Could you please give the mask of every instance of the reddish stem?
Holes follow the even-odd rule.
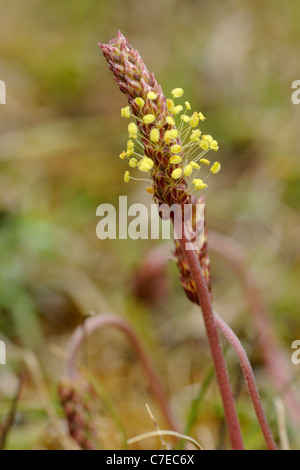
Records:
[[[85,339],[87,335],[89,335],[100,328],[110,326],[117,328],[124,332],[128,337],[147,374],[152,391],[165,417],[167,424],[171,430],[178,431],[178,427],[172,414],[162,385],[137,336],[129,324],[117,316],[112,314],[101,314],[85,320],[84,329],[82,327],[78,327],[72,335],[68,347],[68,351],[66,364],[67,374],[72,380],[75,380],[79,374],[76,368],[75,360],[77,353]]]
[[[224,335],[235,351],[238,357],[245,379],[252,402],[262,431],[268,448],[270,450],[277,450],[277,448],[270,429],[268,423],[267,419],[264,413],[256,383],[252,368],[250,362],[244,349],[238,338],[228,325],[215,313],[215,321],[218,328]]]
[[[243,440],[234,400],[231,386],[225,362],[219,339],[210,297],[202,272],[199,262],[194,251],[188,249],[189,243],[185,234],[185,225],[182,228],[182,237],[179,239],[183,253],[190,270],[193,279],[195,283],[199,302],[202,312],[208,340],[215,368],[217,380],[219,386],[224,408],[225,417],[232,447],[235,450],[244,450]]]
[[[291,379],[290,368],[290,363],[279,348],[277,337],[270,314],[266,308],[261,297],[260,288],[257,281],[246,266],[245,257],[240,245],[229,237],[225,235],[211,231],[209,235],[209,245],[212,250],[226,260],[232,267],[240,280],[249,306],[253,314],[253,318],[258,335],[258,343],[265,363],[271,378],[282,395],[290,417],[295,426],[300,424],[300,401],[296,394],[290,388]]]

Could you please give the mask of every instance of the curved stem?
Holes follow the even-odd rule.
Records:
[[[137,336],[129,324],[117,316],[112,314],[100,314],[86,320],[84,324],[84,330],[82,327],[78,327],[72,335],[68,347],[66,365],[67,374],[70,379],[74,380],[78,377],[79,373],[76,368],[75,360],[77,353],[85,339],[87,334],[89,335],[100,328],[110,326],[117,328],[126,334],[130,341],[136,353],[139,358],[148,377],[152,391],[165,417],[167,423],[171,430],[177,431],[178,427],[172,414],[162,385],[140,342]]]
[[[215,368],[217,380],[220,390],[224,408],[225,417],[233,450],[243,450],[244,446],[241,431],[229,378],[224,358],[219,339],[209,293],[202,272],[199,262],[194,251],[188,249],[190,244],[185,234],[185,226],[183,223],[182,232],[182,236],[179,240],[186,261],[190,269],[191,275],[195,283],[199,302],[202,312],[208,340]]]
[[[277,448],[270,429],[265,415],[263,409],[253,372],[250,362],[244,349],[238,338],[228,325],[215,313],[215,321],[218,328],[224,335],[235,351],[238,357],[245,379],[252,402],[262,431],[268,448],[270,450],[277,450]]]
[[[300,421],[300,402],[299,398],[290,388],[291,379],[290,368],[290,364],[280,349],[278,345],[277,337],[271,317],[262,300],[259,286],[257,281],[246,266],[245,257],[241,247],[237,242],[228,236],[216,232],[210,231],[209,236],[209,243],[210,249],[226,260],[231,266],[236,273],[242,285],[246,299],[253,314],[253,318],[256,329],[258,333],[258,343],[266,366],[271,378],[281,393],[290,417],[295,426],[298,426]]]
[[[198,450],[203,450],[203,449],[199,443],[194,439],[189,436],[172,431],[166,430],[160,430],[159,428],[159,430],[148,432],[132,438],[128,439],[127,444],[131,445],[142,440],[147,439],[153,437],[168,436],[172,436],[186,441],[194,445],[194,447]]]

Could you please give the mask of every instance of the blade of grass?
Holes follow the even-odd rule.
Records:
[[[185,427],[183,434],[189,436],[197,420],[199,408],[202,401],[215,375],[214,368],[215,367],[211,366],[202,383],[198,394],[196,398],[192,401],[188,415]],[[185,442],[181,439],[178,446],[178,450],[183,450]]]

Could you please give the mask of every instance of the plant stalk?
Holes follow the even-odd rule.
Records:
[[[253,319],[258,335],[258,343],[265,363],[270,376],[277,388],[286,406],[290,419],[296,427],[299,425],[300,417],[300,402],[299,398],[291,388],[292,376],[290,372],[290,363],[287,358],[282,352],[279,345],[277,336],[272,319],[261,297],[260,288],[258,282],[252,273],[246,268],[245,256],[241,247],[238,242],[229,237],[218,232],[210,231],[209,241],[210,249],[226,260],[236,273],[242,285],[246,299],[253,314]]]
[[[210,297],[198,260],[194,251],[188,249],[190,242],[186,237],[186,231],[185,224],[182,225],[182,235],[179,240],[181,245],[182,251],[189,266],[191,274],[195,284],[199,302],[202,312],[208,340],[215,369],[217,379],[223,403],[225,416],[231,443],[233,450],[244,450],[244,446],[242,436],[240,425],[236,409],[231,386],[227,369],[219,339]]]
[[[222,332],[235,351],[238,357],[245,379],[250,396],[263,434],[267,445],[268,450],[278,450],[274,440],[265,415],[263,409],[256,383],[256,382],[251,365],[247,355],[243,347],[238,338],[228,325],[214,312],[217,328]]]
[[[71,337],[68,347],[68,351],[66,364],[67,374],[70,379],[75,380],[79,374],[76,368],[76,355],[86,337],[100,328],[108,326],[114,327],[125,333],[129,339],[148,377],[151,389],[159,405],[167,423],[170,429],[177,432],[178,430],[178,426],[173,416],[166,397],[163,386],[154,369],[136,334],[128,323],[116,315],[110,314],[99,314],[86,320],[84,324],[84,328],[80,327],[77,328]]]

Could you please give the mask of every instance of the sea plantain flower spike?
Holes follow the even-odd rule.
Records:
[[[145,155],[153,160],[154,165],[151,174],[153,182],[154,199],[159,203],[166,203],[170,205],[176,203],[181,205],[190,202],[190,194],[186,182],[183,177],[175,180],[171,175],[176,168],[182,169],[182,162],[172,166],[169,160],[172,156],[170,149],[164,140],[165,131],[175,131],[176,127],[172,116],[167,107],[166,99],[161,88],[156,81],[154,75],[149,72],[138,52],[133,48],[119,31],[117,37],[106,44],[99,44],[117,83],[122,91],[127,97],[133,115],[136,119],[140,133]],[[181,146],[181,142],[176,131],[172,143]],[[122,112],[127,117],[128,113]]]
[[[99,44],[117,83],[122,91],[127,97],[129,105],[121,109],[121,116],[127,118],[133,117],[136,121],[128,124],[129,139],[135,139],[127,141],[127,150],[121,153],[121,159],[127,159],[130,167],[149,174],[152,180],[152,191],[147,186],[146,191],[153,195],[155,201],[159,204],[165,203],[170,206],[174,204],[182,205],[191,202],[191,194],[195,191],[204,190],[207,186],[206,180],[209,175],[218,173],[221,167],[219,162],[215,162],[209,173],[204,179],[196,178],[198,172],[209,160],[202,158],[210,150],[218,151],[218,142],[210,135],[203,135],[200,141],[201,131],[197,127],[205,118],[202,113],[194,112],[190,115],[185,114],[192,109],[190,103],[185,101],[184,106],[175,104],[174,100],[181,98],[185,91],[181,88],[174,88],[171,93],[173,98],[166,99],[153,74],[149,72],[138,52],[134,50],[125,37],[119,32],[116,38],[111,40],[108,44]],[[127,170],[125,174],[125,183],[139,178],[130,177]],[[188,185],[187,179],[191,176],[193,182]],[[141,155],[139,146],[143,147],[143,155]],[[178,127],[174,119],[178,120]],[[195,169],[197,174],[192,175]],[[191,155],[193,159],[189,162]]]

